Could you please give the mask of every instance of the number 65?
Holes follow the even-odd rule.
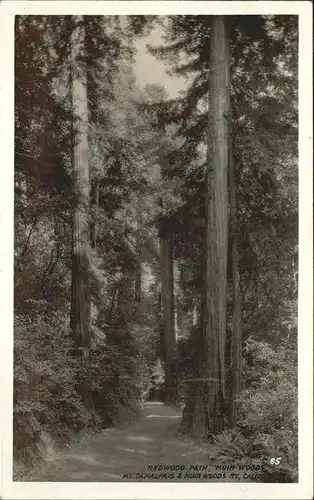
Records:
[[[271,458],[270,460],[270,464],[273,465],[279,465],[282,457],[278,457],[276,458]]]

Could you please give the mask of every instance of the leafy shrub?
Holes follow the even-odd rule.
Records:
[[[137,420],[139,416],[140,407],[137,401],[139,397],[139,389],[136,383],[135,369],[136,363],[136,352],[132,347],[132,341],[127,328],[122,328],[116,331],[112,327],[109,335],[94,326],[92,330],[93,337],[91,342],[90,351],[90,358],[89,369],[91,377],[91,396],[93,405],[96,412],[101,419],[103,426],[113,425],[117,425],[129,420]],[[122,343],[120,339],[124,339]]]
[[[73,433],[77,433],[87,427],[115,425],[125,421],[138,419],[140,413],[139,396],[139,381],[134,372],[136,362],[137,349],[132,347],[133,340],[126,328],[122,327],[118,330],[111,328],[109,332],[92,324],[88,369],[90,376],[90,397],[91,406],[86,404],[79,393],[79,388],[82,375],[82,366],[79,358],[73,355],[73,343],[70,332],[69,322],[60,314],[48,314],[41,303],[39,308],[32,308],[32,317],[15,315],[14,342],[14,457],[19,461],[28,462],[39,455],[45,436],[49,436],[56,441],[64,443]],[[144,374],[140,374],[140,379],[148,381],[151,376],[151,369],[148,377]],[[150,361],[148,356],[147,367]]]
[[[159,341],[158,334],[151,326],[143,325],[134,325],[132,333],[133,343],[136,354],[136,383],[138,388],[138,392],[141,398],[146,398],[153,392],[160,391],[164,382],[164,368],[161,359],[157,357],[157,351],[156,347]]]
[[[261,456],[259,448],[253,440],[243,436],[243,434],[236,428],[231,430],[227,430],[217,436],[213,437],[209,449],[209,457],[211,462],[224,463],[232,463],[238,466],[255,465],[261,465]]]
[[[285,341],[275,350],[265,343],[249,339],[246,345],[246,353],[252,361],[245,368],[246,381],[251,386],[243,390],[238,399],[241,410],[238,426],[234,430],[229,430],[214,438],[209,453],[211,460],[232,461],[239,465],[262,464],[263,468],[259,479],[264,482],[292,482],[297,481],[298,454],[297,409],[297,351]],[[271,459],[281,457],[280,464],[271,464]]]
[[[208,456],[211,463],[224,464],[235,464],[239,467],[244,466],[251,466],[252,469],[256,468],[255,474],[260,482],[293,482],[297,481],[297,448],[293,448],[282,440],[280,447],[280,439],[274,439],[268,434],[261,434],[245,437],[238,428],[230,430],[227,430],[221,434],[213,438],[209,448]],[[279,464],[273,463],[274,459],[280,457],[282,458]],[[282,432],[281,439],[286,438]]]
[[[271,349],[266,343],[249,340],[246,347],[247,351],[251,352],[253,359],[253,365],[247,377],[251,384],[250,388],[243,391],[238,399],[242,412],[242,418],[241,427],[248,433],[270,434],[278,437],[284,432],[286,436],[286,441],[292,443],[297,436],[297,352],[284,343],[275,350]]]
[[[76,390],[80,366],[78,361],[72,357],[71,352],[73,347],[69,332],[68,322],[62,317],[56,315],[49,317],[36,316],[32,318],[16,315],[14,332],[15,342],[14,355],[15,359],[14,368],[14,454],[16,458],[28,458],[36,453],[36,447],[40,442],[42,433],[45,431],[57,438],[66,439],[70,428],[77,432],[88,425],[91,419],[91,415],[84,405]]]

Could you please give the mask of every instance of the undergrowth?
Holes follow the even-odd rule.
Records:
[[[212,462],[220,462],[231,463],[237,466],[246,465],[260,465],[259,480],[263,482],[298,482],[298,433],[297,410],[297,368],[296,349],[284,343],[275,350],[264,342],[249,340],[246,346],[246,352],[251,354],[252,363],[250,367],[246,365],[245,370],[247,385],[238,398],[238,402],[241,408],[237,428],[228,430],[212,439],[209,451],[209,457]]]

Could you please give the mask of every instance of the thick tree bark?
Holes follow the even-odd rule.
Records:
[[[92,248],[96,249],[97,247],[97,239],[98,227],[99,205],[100,184],[100,180],[97,178],[92,182],[91,189],[91,193],[92,201],[94,208],[94,215],[93,219],[91,223],[91,242]]]
[[[163,323],[165,362],[165,403],[174,403],[175,399],[175,393],[173,377],[173,355],[175,343],[174,305],[173,271],[172,245],[170,240],[166,237],[162,236],[160,239],[160,258],[161,274],[162,296]]]
[[[229,123],[229,188],[230,210],[230,231],[232,278],[232,321],[231,344],[231,401],[229,407],[229,426],[233,427],[237,424],[238,406],[235,401],[236,396],[238,396],[241,390],[242,366],[242,312],[241,297],[239,263],[237,205],[237,188],[234,161],[233,162],[231,116],[230,114]]]
[[[74,16],[74,25],[71,42],[72,99],[73,115],[73,182],[75,201],[73,220],[72,278],[71,328],[77,352],[81,356],[82,368],[82,385],[81,389],[84,397],[88,397],[89,376],[86,366],[89,358],[90,322],[91,303],[90,290],[90,254],[89,207],[90,180],[89,176],[87,128],[88,114],[86,84],[86,65],[81,56],[84,52],[85,32],[81,16]]]
[[[208,153],[205,208],[206,212],[204,273],[202,307],[202,317],[199,342],[200,348],[198,366],[198,376],[190,396],[194,398],[194,404],[188,401],[184,412],[182,426],[188,425],[192,434],[202,437],[219,432],[223,429],[223,405],[225,393],[225,370],[224,365],[226,324],[227,281],[228,231],[228,187],[227,183],[228,167],[228,123],[227,119],[229,111],[229,58],[228,41],[224,16],[213,16],[211,36],[209,79],[209,94]]]

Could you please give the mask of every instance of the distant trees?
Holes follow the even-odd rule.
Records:
[[[165,402],[170,403],[175,402],[175,395],[173,383],[173,364],[175,341],[174,292],[173,261],[172,245],[171,238],[166,235],[160,235],[160,257],[161,279],[162,310],[163,326],[163,336],[165,363]]]

